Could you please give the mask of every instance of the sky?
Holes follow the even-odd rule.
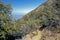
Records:
[[[6,3],[10,3],[12,6],[12,16],[16,19],[18,19],[22,17],[28,13],[29,12],[33,10],[43,3],[47,1],[45,0],[1,0]]]

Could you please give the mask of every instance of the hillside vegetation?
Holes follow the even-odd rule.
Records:
[[[60,0],[46,0],[48,1],[38,7],[34,10],[33,10],[26,15],[24,16],[20,19],[16,21],[16,25],[18,30],[23,34],[21,35],[25,35],[37,29],[43,30],[47,28],[48,29],[50,30],[50,28],[56,28],[53,30],[57,29],[55,30],[60,29]]]
[[[19,19],[15,21],[13,19],[11,16],[11,13],[12,9],[10,4],[6,4],[2,2],[0,2],[0,40],[15,40],[15,39],[19,40],[17,39],[21,40],[60,40],[60,0],[47,0],[46,2],[39,6],[35,9],[30,12],[26,15]],[[35,38],[36,38],[37,39],[35,39]]]

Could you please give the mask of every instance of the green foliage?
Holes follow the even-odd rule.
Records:
[[[53,0],[50,0],[29,13],[27,15],[23,16],[24,17],[16,21],[16,23],[17,25],[16,25],[18,29],[20,29],[26,33],[26,32],[30,32],[35,29],[40,27],[41,25],[43,25],[43,24],[47,26],[52,26],[52,25],[60,25],[60,12],[58,10],[60,8],[60,4],[58,4],[58,6],[56,6],[56,3],[58,3],[56,0],[53,1]],[[24,28],[26,29],[24,30]],[[54,5],[53,4],[54,3]],[[58,6],[59,6],[59,7]],[[21,28],[22,28],[22,29]],[[27,31],[26,31],[27,30]],[[29,30],[29,31],[28,31]],[[23,32],[22,32],[23,33]]]
[[[9,4],[5,4],[2,2],[0,2],[0,40],[7,40],[6,37],[7,39],[6,35],[13,35],[13,33],[15,30],[14,26],[11,15],[11,5]]]

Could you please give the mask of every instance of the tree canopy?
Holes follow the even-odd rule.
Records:
[[[0,2],[0,40],[8,40],[6,39],[8,36],[6,38],[6,35],[12,35],[14,33],[12,32],[14,28],[14,24],[12,22],[12,16],[11,15],[12,9],[10,4],[6,4],[2,2]]]

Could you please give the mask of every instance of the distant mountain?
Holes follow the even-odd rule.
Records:
[[[60,40],[59,36],[60,38],[59,34],[60,36],[60,0],[48,0],[48,1],[38,7],[30,12],[26,15],[22,17],[22,18],[17,20],[16,23],[16,27],[19,32],[23,34],[21,35],[25,35],[28,34],[33,31],[37,29],[43,32],[43,34],[40,40]]]

